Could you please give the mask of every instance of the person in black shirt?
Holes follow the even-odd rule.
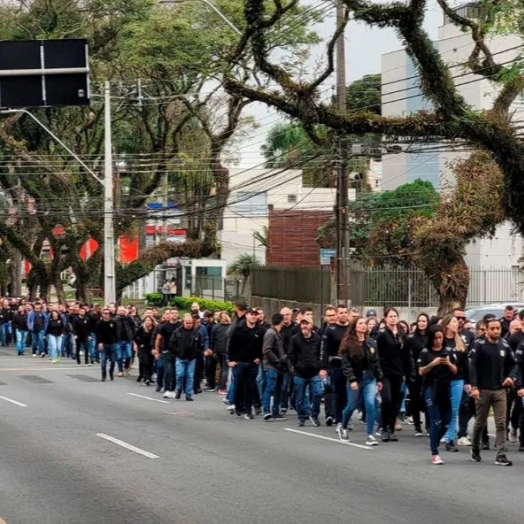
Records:
[[[339,305],[336,309],[337,319],[335,323],[328,326],[325,330],[322,338],[321,349],[321,370],[320,374],[323,379],[328,378],[329,384],[325,389],[324,397],[325,401],[325,411],[326,425],[331,426],[335,421],[337,425],[342,423],[342,412],[347,403],[346,380],[342,371],[342,362],[339,354],[340,344],[348,329],[349,324],[348,317],[348,308],[344,305]]]
[[[25,351],[26,340],[28,331],[27,320],[27,313],[26,309],[24,305],[20,305],[17,312],[13,316],[12,324],[15,329],[16,333],[16,340],[17,352],[19,356],[24,355]]]
[[[62,316],[57,310],[53,310],[50,315],[49,319],[47,321],[45,329],[45,335],[47,339],[50,356],[54,365],[57,362],[60,355],[61,355],[62,343],[65,331],[65,324]]]
[[[175,355],[169,351],[169,342],[174,332],[181,327],[182,323],[178,320],[178,310],[173,309],[167,314],[168,320],[162,324],[157,333],[155,344],[155,348],[160,355],[161,353],[163,360],[163,368],[164,398],[175,398]]]
[[[429,317],[426,313],[421,313],[416,320],[416,326],[413,332],[407,337],[406,344],[406,349],[411,352],[412,356],[414,362],[418,362],[420,354],[423,349],[427,348],[428,342],[427,332],[429,325]],[[419,437],[423,436],[421,424],[421,411],[425,410],[422,400],[422,377],[418,374],[413,382],[408,382],[410,397],[409,409],[413,420],[415,431],[415,436]],[[428,420],[425,425],[428,426]]]
[[[401,390],[404,377],[410,381],[415,380],[415,373],[413,361],[409,348],[405,348],[406,334],[398,328],[398,311],[394,308],[386,308],[385,313],[386,327],[377,335],[377,345],[381,368],[384,375],[383,386],[381,391],[382,405],[382,441],[385,442],[398,440],[395,434],[395,424],[399,413],[402,396]]]
[[[291,338],[296,333],[296,323],[292,321],[293,311],[287,307],[281,309],[280,313],[284,319],[282,328],[280,333],[283,343],[284,352],[287,356],[291,342]],[[293,391],[294,387],[293,380],[293,375],[289,370],[283,374],[283,381],[281,398],[280,413],[285,416],[289,407],[289,401],[290,397],[293,398]]]
[[[134,337],[134,349],[137,354],[139,363],[139,375],[137,379],[137,383],[143,381],[144,386],[148,386],[151,384],[152,380],[154,357],[152,353],[153,345],[153,334],[155,326],[155,322],[152,316],[146,316],[140,326],[137,330]]]
[[[292,337],[291,344],[288,354],[289,361],[292,365],[294,377],[295,395],[296,408],[299,428],[304,425],[307,417],[315,427],[320,426],[319,416],[322,391],[322,382],[319,374],[320,368],[320,352],[321,340],[319,336],[313,332],[313,323],[307,316],[301,320],[300,325],[301,331]],[[306,396],[309,388],[309,402]]]
[[[80,353],[83,349],[84,353],[84,357],[85,365],[88,366],[92,364],[89,361],[89,344],[91,337],[91,331],[90,321],[86,314],[86,310],[84,306],[79,307],[79,314],[74,316],[72,320],[72,331],[76,344],[76,355],[77,365],[81,365]]]
[[[118,369],[118,376],[130,376],[131,371],[130,367],[132,356],[131,344],[133,340],[135,332],[135,323],[132,317],[128,315],[126,308],[122,306],[118,306],[118,315],[114,317],[117,332],[116,347],[116,354]]]
[[[348,402],[343,412],[342,423],[339,433],[340,438],[348,439],[347,428],[353,412],[357,407],[359,396],[362,395],[366,407],[367,427],[367,435],[366,444],[370,446],[379,445],[373,435],[373,431],[376,418],[375,407],[377,391],[382,390],[382,380],[383,376],[380,367],[376,343],[373,339],[368,338],[366,319],[359,317],[349,325],[348,330],[341,343],[339,353],[342,359],[342,369],[347,382],[347,390]]]
[[[115,321],[111,317],[111,313],[109,308],[105,307],[102,311],[102,317],[97,324],[95,333],[96,337],[100,356],[102,376],[101,380],[105,383],[107,376],[107,362],[110,361],[110,368],[109,372],[110,380],[114,381],[114,372],[116,360],[116,342],[117,338],[116,325]]]
[[[515,317],[515,310],[513,306],[507,305],[505,308],[503,315],[499,320],[501,325],[501,337],[505,337],[509,330],[510,325],[512,321]]]
[[[471,395],[476,401],[477,416],[474,427],[472,440],[471,455],[472,461],[481,462],[480,449],[481,433],[487,421],[490,409],[493,408],[496,428],[496,439],[495,443],[497,450],[496,465],[511,466],[512,462],[506,458],[506,416],[507,394],[505,389],[513,386],[517,377],[518,367],[511,349],[505,340],[501,339],[501,321],[494,318],[486,322],[486,337],[475,342],[469,357],[469,373],[471,388]]]
[[[451,417],[451,394],[450,383],[451,379],[457,372],[457,368],[454,355],[447,350],[444,345],[444,329],[437,325],[430,328],[428,334],[428,347],[421,352],[417,363],[419,371],[419,375],[423,377],[423,386],[424,398],[427,406],[430,419],[430,435],[431,461],[434,466],[444,464],[439,455],[439,442],[447,430]]]

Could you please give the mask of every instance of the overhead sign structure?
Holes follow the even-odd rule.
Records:
[[[61,40],[0,41],[0,108],[14,109],[19,108],[55,106],[84,106],[90,104],[88,46],[86,39],[65,39]]]
[[[336,249],[327,249],[324,248],[320,249],[320,265],[323,266],[327,266],[331,264],[331,260],[336,257]]]

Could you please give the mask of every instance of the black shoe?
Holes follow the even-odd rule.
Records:
[[[156,392],[161,392],[162,388],[162,386],[158,385],[157,386],[155,389]]]
[[[391,439],[389,431],[385,430],[383,430],[381,438],[382,442],[389,442]]]
[[[303,419],[299,419],[297,423],[298,428],[299,427],[303,427],[305,425],[305,421]]]
[[[112,373],[110,373],[110,380],[113,381],[114,381],[114,374]]]
[[[421,437],[423,436],[423,432],[421,427],[419,426],[420,427],[415,427],[415,436],[417,437]]]
[[[445,447],[446,451],[451,452],[457,452],[460,450],[455,446],[454,441],[449,441],[451,442],[446,443]]]
[[[106,377],[102,377],[101,380],[103,382],[107,381],[106,380]]]
[[[519,452],[524,452],[524,443],[520,445],[518,449]]]
[[[506,456],[504,455],[498,455],[494,463],[495,465],[506,466],[512,466],[512,461],[508,460]]]
[[[481,450],[490,450],[490,446],[489,441],[485,441],[487,442],[483,442],[481,446]]]
[[[262,408],[260,407],[256,407],[255,409],[255,413],[257,416],[261,414],[262,414]]]
[[[181,391],[176,391],[175,398],[175,399],[179,400],[181,397]]]
[[[314,427],[319,427],[321,425],[320,421],[316,418],[312,416],[309,416],[309,420],[310,420]]]
[[[142,381],[142,377],[140,376],[138,376],[136,380],[137,384],[138,383]]]
[[[398,442],[398,439],[395,433],[396,432],[391,432],[390,431],[389,436],[390,441],[394,442]]]
[[[480,462],[482,461],[481,457],[480,452],[479,450],[475,450],[471,449],[471,461],[476,462]]]
[[[147,379],[144,383],[146,386],[150,386],[151,385],[151,381]]]
[[[266,421],[271,421],[273,417],[271,413],[266,413],[265,415],[264,413],[263,420]]]
[[[185,399],[187,401],[193,401],[194,399],[190,396],[186,396]]]
[[[286,421],[287,419],[284,415],[280,414],[271,418],[273,419],[271,420],[280,421]]]
[[[326,425],[330,427],[332,426],[334,421],[333,422],[333,417],[329,416],[327,416],[325,421]]]
[[[199,388],[193,392],[196,394],[200,394],[204,391],[200,388]]]

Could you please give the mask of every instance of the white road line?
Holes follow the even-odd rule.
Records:
[[[365,450],[371,450],[371,447],[346,441],[341,441],[340,439],[332,438],[316,434],[289,428],[282,428],[286,431],[298,434],[320,439],[337,443],[354,447]]]
[[[170,404],[170,402],[163,400],[158,399],[145,396],[138,394],[128,392],[127,394],[138,398],[144,399],[161,403],[166,404]]]
[[[142,455],[148,458],[155,459],[160,457],[158,456],[146,451],[131,445],[127,443],[105,434],[99,433],[97,436],[104,439],[114,443],[124,448],[134,452]]]
[[[11,403],[20,407],[27,407],[27,405],[15,400],[4,396],[0,396],[0,400],[3,400],[7,402]],[[1,521],[0,523],[1,524]]]
[[[65,367],[49,367],[27,368],[22,367],[12,368],[0,368],[0,372],[10,372],[33,371],[50,371],[67,370],[80,369],[76,365],[75,366]]]

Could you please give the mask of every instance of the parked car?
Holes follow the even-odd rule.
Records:
[[[509,302],[495,303],[477,306],[470,308],[465,311],[467,319],[471,321],[476,322],[482,319],[485,315],[490,314],[494,314],[497,318],[501,318],[507,305],[512,305],[517,313],[522,309],[524,309],[524,303],[520,303],[516,302],[508,301]]]

